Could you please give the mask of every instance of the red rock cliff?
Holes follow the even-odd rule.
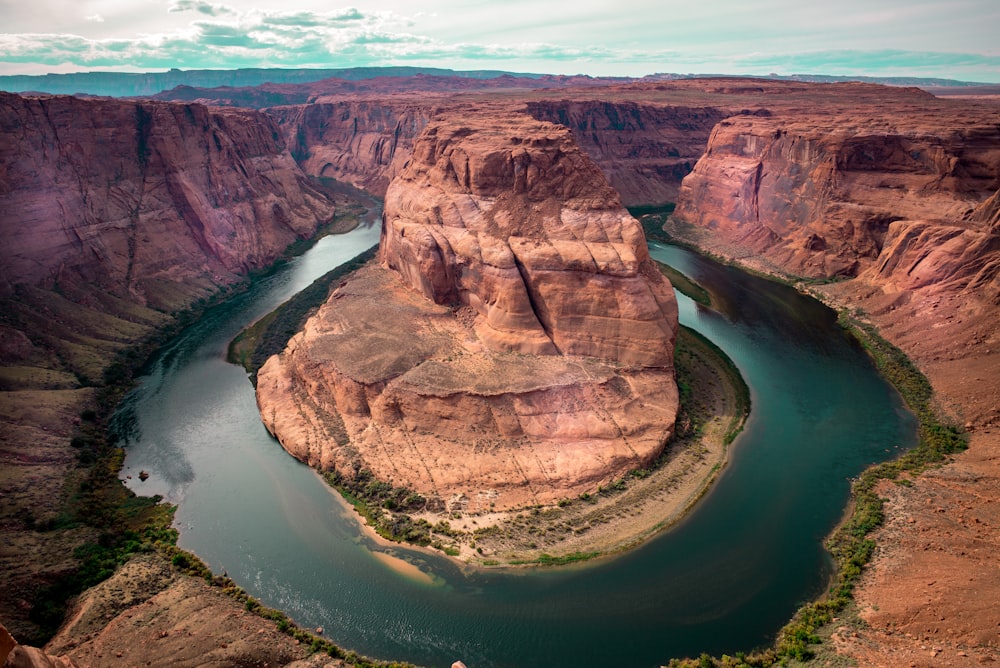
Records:
[[[728,112],[709,106],[650,104],[608,100],[542,100],[522,102],[514,95],[509,102],[498,104],[498,114],[521,108],[536,119],[569,126],[578,145],[600,168],[627,206],[675,202],[681,180],[689,173],[703,152],[712,129]],[[443,98],[418,99],[405,97],[396,99],[361,99],[272,108],[266,112],[275,117],[295,158],[308,174],[346,181],[380,195],[410,157],[414,141],[433,116],[448,108],[462,109],[460,105]],[[473,109],[483,103],[470,102],[465,108]]]
[[[0,93],[0,367],[0,528],[6,549],[0,551],[0,609],[3,621],[23,639],[38,638],[43,632],[28,615],[37,596],[79,566],[73,556],[75,547],[96,540],[96,529],[86,525],[42,530],[67,511],[66,502],[85,478],[78,438],[81,413],[93,410],[102,380],[118,352],[137,343],[170,320],[168,314],[274,260],[292,241],[309,235],[334,213],[331,201],[314,189],[285,149],[273,121],[260,113],[240,111],[213,112],[203,106],[51,97],[24,97]]]
[[[88,283],[110,293],[156,307],[177,307],[165,285],[203,278],[215,284],[231,282],[237,275],[272,262],[290,242],[311,234],[334,210],[329,200],[311,186],[284,147],[274,122],[261,113],[240,110],[212,111],[199,105],[130,102],[53,97],[28,98],[0,93],[0,207],[4,241],[0,254],[0,290],[9,293],[16,283],[50,287],[58,283]]]
[[[527,103],[527,112],[535,118],[564,125],[572,130],[577,143],[600,168],[612,186],[620,193],[627,206],[676,202],[680,184],[704,152],[710,133],[717,123],[729,114],[715,107],[653,104],[607,100],[580,101],[564,100],[560,101],[532,101]]]
[[[416,102],[390,102],[379,100],[357,100],[337,102],[323,102],[309,105],[270,108],[267,112],[275,118],[293,155],[306,173],[314,176],[331,178],[347,182],[381,196],[392,179],[409,159],[414,140],[435,112],[435,106]]]
[[[459,303],[471,306],[477,313],[475,326],[480,337],[494,349],[535,353],[584,355],[629,364],[671,367],[671,351],[662,345],[673,336],[677,306],[649,258],[642,231],[593,162],[578,150],[566,128],[516,115],[484,128],[452,122],[433,122],[420,137],[408,167],[395,180],[386,195],[381,258],[426,297],[440,304]]]
[[[671,362],[677,315],[672,290],[649,260],[642,231],[596,168],[579,150],[566,129],[522,115],[482,116],[434,120],[419,137],[409,164],[390,186],[386,198],[380,267],[370,266],[339,287],[282,354],[271,358],[258,374],[258,401],[264,423],[290,453],[312,465],[353,476],[360,470],[446,502],[451,508],[500,510],[573,497],[656,458],[671,433],[678,405]]]
[[[849,114],[802,114],[767,118],[737,117],[722,121],[713,132],[706,153],[683,183],[675,218],[708,230],[717,243],[728,244],[731,255],[755,254],[783,272],[814,277],[865,275],[876,282],[904,290],[934,283],[976,285],[996,275],[996,228],[984,203],[1000,187],[1000,113],[986,109],[958,118],[929,103],[927,110],[879,114],[870,108]]]

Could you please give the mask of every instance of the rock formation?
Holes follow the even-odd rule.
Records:
[[[649,104],[599,99],[591,100],[528,101],[526,109],[532,117],[565,125],[571,129],[578,144],[595,162],[628,206],[676,202],[681,181],[691,170],[703,153],[712,130],[719,121],[730,114],[721,108],[709,106]]]
[[[671,433],[678,404],[671,362],[677,315],[672,291],[649,259],[642,231],[593,163],[579,150],[565,128],[519,115],[431,121],[416,143],[411,161],[387,190],[379,266],[370,266],[339,287],[282,355],[271,358],[258,374],[258,400],[265,425],[293,455],[315,466],[350,476],[365,468],[379,478],[471,510],[503,509],[570,498],[654,460]]]
[[[278,131],[268,116],[244,110],[213,112],[199,105],[84,100],[66,97],[23,97],[0,93],[0,172],[4,175],[0,198],[4,243],[0,253],[0,292],[9,294],[16,283],[41,286],[86,283],[133,302],[159,307],[174,307],[167,284],[202,280],[218,285],[234,281],[236,276],[271,262],[293,241],[309,235],[334,212],[330,201],[310,185],[281,143]]]
[[[211,111],[203,106],[51,97],[23,97],[0,92],[0,414],[0,529],[8,549],[0,551],[0,610],[6,624],[22,639],[37,640],[42,631],[27,617],[37,593],[77,567],[73,549],[97,538],[97,530],[85,525],[49,530],[74,492],[66,483],[79,484],[81,449],[72,445],[79,432],[82,414],[93,414],[102,381],[116,355],[170,321],[170,314],[274,261],[292,241],[309,236],[333,215],[333,202],[310,182],[294,162],[270,117],[246,110]]]
[[[755,254],[782,272],[813,277],[854,277],[868,270],[870,279],[896,290],[958,281],[973,288],[997,277],[997,229],[985,222],[990,213],[976,211],[997,189],[1000,172],[1000,131],[993,113],[972,114],[958,121],[946,113],[884,115],[865,109],[850,114],[822,113],[731,118],[721,122],[713,132],[705,154],[682,185],[675,218],[709,231],[716,243],[728,244],[733,254]]]
[[[4,626],[0,623],[0,665],[4,668],[77,668],[77,664],[70,658],[63,656],[52,656],[39,649],[19,644],[9,633]]]
[[[380,100],[332,101],[300,106],[277,107],[267,111],[276,120],[293,155],[305,172],[311,175],[345,181],[381,196],[394,176],[399,173],[410,156],[414,141],[435,111],[434,105],[415,101],[388,101]]]
[[[872,535],[878,547],[855,593],[863,625],[839,627],[833,638],[836,649],[864,665],[897,665],[951,662],[965,666],[996,661],[996,611],[977,603],[1000,598],[1000,580],[997,576],[997,501],[1000,497],[1000,385],[1000,330],[997,326],[1000,301],[1000,109],[996,105],[932,100],[903,103],[888,90],[881,106],[860,105],[851,111],[818,107],[764,118],[729,118],[718,125],[701,160],[684,183],[671,230],[711,250],[768,271],[839,280],[811,288],[834,305],[861,314],[917,364],[935,388],[935,404],[946,420],[966,427],[970,449],[951,458],[946,465],[914,477],[906,487],[886,481],[876,492],[887,499],[885,524]]]
[[[596,163],[627,206],[657,204],[676,201],[680,183],[701,156],[714,125],[731,112],[713,106],[648,104],[587,98],[520,101],[515,97],[508,103],[495,103],[499,114],[522,109],[536,119],[569,126],[579,147]],[[274,107],[266,110],[278,123],[289,149],[307,174],[344,180],[381,196],[411,156],[414,141],[434,114],[462,106],[432,91],[423,96],[363,97],[356,99],[319,98],[314,104]]]

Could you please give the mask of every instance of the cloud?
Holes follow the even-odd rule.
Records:
[[[171,13],[194,11],[210,16],[218,16],[235,14],[235,10],[225,5],[219,4],[214,4],[200,0],[175,0],[167,11]]]
[[[85,16],[85,20],[91,22],[102,23],[106,20],[99,14],[94,14],[86,17]]]
[[[41,65],[64,70],[73,64],[80,69],[99,68],[145,70],[170,68],[329,67],[404,64],[477,69],[488,63],[497,68],[568,73],[578,72],[643,74],[658,71],[743,73],[747,74],[824,72],[834,74],[972,76],[982,81],[1000,80],[1000,56],[971,53],[921,52],[901,50],[836,50],[803,52],[788,44],[786,53],[740,53],[741,44],[730,41],[716,44],[678,40],[668,48],[660,37],[652,48],[642,40],[603,40],[566,37],[555,22],[549,30],[515,30],[509,25],[501,32],[481,31],[482,41],[466,36],[467,41],[449,40],[446,33],[423,34],[413,26],[426,25],[433,14],[406,16],[390,11],[370,11],[349,7],[326,11],[282,11],[236,8],[232,5],[204,0],[172,0],[166,10],[185,23],[171,32],[140,34],[127,38],[99,39],[73,34],[36,33],[0,35],[0,68],[13,63],[37,70]]]

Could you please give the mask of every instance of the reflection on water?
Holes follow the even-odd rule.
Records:
[[[704,284],[722,309],[713,312],[679,296],[682,322],[711,338],[732,357],[751,386],[753,411],[714,490],[675,529],[620,557],[573,569],[466,572],[445,558],[400,547],[378,556],[349,511],[314,473],[285,454],[260,425],[252,388],[243,370],[222,361],[227,343],[240,329],[313,280],[295,272],[319,275],[378,241],[376,229],[330,238],[244,295],[213,311],[169,346],[123,406],[118,420],[128,441],[127,472],[151,471],[148,482],[128,481],[136,491],[161,494],[180,504],[176,518],[182,546],[197,553],[217,572],[224,571],[266,605],[282,609],[305,627],[322,627],[334,642],[368,655],[429,665],[448,665],[459,658],[472,666],[657,666],[672,657],[746,650],[767,642],[803,600],[818,594],[831,568],[820,542],[838,519],[848,496],[848,479],[868,465],[912,444],[914,424],[859,348],[836,327],[833,312],[793,291],[674,248],[653,246],[651,253]]]

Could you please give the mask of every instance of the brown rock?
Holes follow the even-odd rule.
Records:
[[[922,260],[917,275],[905,280],[908,288],[941,280],[968,280],[982,270],[995,277],[997,260],[984,257],[998,250],[996,225],[989,222],[996,206],[983,203],[995,193],[1000,169],[1000,135],[996,111],[977,110],[956,127],[953,115],[943,110],[937,114],[859,110],[849,114],[821,109],[813,113],[731,118],[720,123],[713,132],[707,151],[683,183],[675,217],[710,231],[716,245],[727,245],[730,255],[753,254],[782,272],[813,277],[854,276],[877,265],[879,273],[892,273],[905,252],[917,256],[933,248],[937,257]],[[913,259],[906,266],[901,273],[909,273]]]
[[[0,293],[9,293],[16,283],[42,286],[88,284],[137,303],[176,309],[162,285],[206,279],[217,285],[234,281],[239,274],[274,261],[290,242],[309,235],[334,212],[329,200],[310,185],[280,141],[278,130],[268,116],[244,110],[213,112],[203,106],[0,94],[0,174],[5,175],[0,204],[4,243],[0,249]]]
[[[288,665],[306,658],[311,652],[277,629],[276,624],[246,611],[244,605],[199,578],[174,574],[161,556],[151,555],[130,560],[109,579],[88,590],[75,601],[62,628],[46,647],[47,651],[65,654],[81,666],[193,666]],[[342,664],[329,657],[323,663]]]
[[[593,165],[576,147],[565,129],[518,115],[500,119],[433,122],[417,143],[410,164],[388,189],[380,258],[390,270],[370,266],[340,286],[281,356],[272,357],[258,374],[258,400],[265,425],[293,455],[312,465],[350,476],[365,468],[377,477],[470,510],[503,509],[571,497],[654,460],[672,431],[678,403],[671,362],[677,309],[670,287],[650,263],[641,230]]]
[[[996,354],[1000,277],[997,182],[1000,177],[1000,110],[996,106],[962,105],[933,101],[901,106],[888,95],[880,115],[857,110],[852,114],[816,109],[782,117],[730,119],[719,125],[702,160],[685,183],[677,219],[695,224],[692,234],[704,246],[767,271],[853,279],[813,288],[839,307],[858,310],[916,362],[935,388],[934,402],[944,419],[970,427],[969,451],[951,457],[944,466],[913,477],[909,486],[882,484],[878,494],[887,498],[884,526],[874,533],[878,548],[855,593],[864,625],[857,638],[835,638],[837,649],[866,665],[929,665],[947,655],[958,666],[994,661],[998,618],[994,603],[1000,595],[995,530],[1000,489],[1000,437],[991,429],[998,421],[1000,355]]]
[[[548,354],[584,355],[633,365],[671,367],[672,347],[662,344],[673,339],[676,326],[676,302],[650,260],[641,228],[622,208],[620,200],[593,163],[577,148],[565,128],[514,115],[483,128],[450,121],[431,124],[418,142],[408,168],[393,183],[387,194],[380,259],[414,288],[438,304],[461,303],[476,311],[475,331],[493,349]]]
[[[77,664],[67,656],[53,656],[33,647],[18,644],[4,626],[0,623],[0,665],[4,668],[77,668]]]

